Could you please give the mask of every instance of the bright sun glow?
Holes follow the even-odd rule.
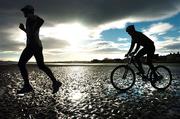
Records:
[[[83,41],[89,38],[89,29],[82,25],[78,23],[73,23],[71,24],[59,24],[52,27],[44,27],[42,28],[40,33],[42,37],[49,37],[61,40],[67,40],[71,46],[66,50],[72,51],[76,51],[80,50],[80,45],[83,44]]]
[[[11,37],[9,38],[15,41],[20,42],[21,42],[25,43],[26,41],[26,35],[22,30],[15,28],[18,26],[16,26],[10,29],[8,29],[8,33],[9,32],[12,34],[8,37]]]

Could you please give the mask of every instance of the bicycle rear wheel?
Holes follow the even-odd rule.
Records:
[[[135,81],[135,74],[133,70],[129,67],[125,65],[121,65],[117,67],[111,72],[111,82],[114,88],[116,88],[118,90],[125,91],[129,89],[134,85]]]
[[[160,65],[159,65],[155,67],[155,69],[156,77],[152,71],[151,74],[151,78],[150,76],[151,80],[151,83],[153,87],[159,90],[163,90],[167,88],[171,85],[172,80],[172,76],[171,72],[167,67]]]

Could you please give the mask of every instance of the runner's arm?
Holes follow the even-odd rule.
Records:
[[[30,19],[32,23],[33,21],[33,25],[31,27],[31,33],[33,34],[40,29],[40,28],[44,22],[45,21],[41,18],[37,16],[32,16],[34,17],[30,17],[32,18]]]
[[[19,28],[25,32],[26,34],[26,30],[23,24],[21,23],[20,22]]]
[[[41,27],[44,22],[44,20],[42,18],[38,17],[37,16],[36,24],[35,22],[34,30],[39,29]]]

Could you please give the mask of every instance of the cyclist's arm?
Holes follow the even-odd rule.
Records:
[[[127,54],[130,54],[132,51],[135,45],[135,42],[132,40],[130,48]]]
[[[137,42],[136,48],[134,52],[134,54],[139,50],[140,46]]]

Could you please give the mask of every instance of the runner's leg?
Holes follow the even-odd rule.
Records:
[[[54,94],[58,92],[59,91],[59,87],[61,87],[62,83],[58,81],[57,81],[52,72],[44,63],[44,60],[42,52],[42,48],[37,48],[35,52],[34,53],[37,63],[40,69],[42,70],[49,76],[53,83],[52,86],[53,90],[52,94]]]
[[[42,52],[42,48],[40,47],[39,47],[34,51],[34,55],[39,68],[40,69],[44,71],[50,78],[52,81],[52,82],[56,82],[56,79],[53,74],[51,70],[44,64],[44,60]]]
[[[28,61],[33,55],[32,51],[31,50],[31,49],[26,47],[23,51],[20,57],[18,64],[18,66],[20,70],[22,76],[24,80],[24,85],[29,85],[28,73],[26,68],[26,64]]]

